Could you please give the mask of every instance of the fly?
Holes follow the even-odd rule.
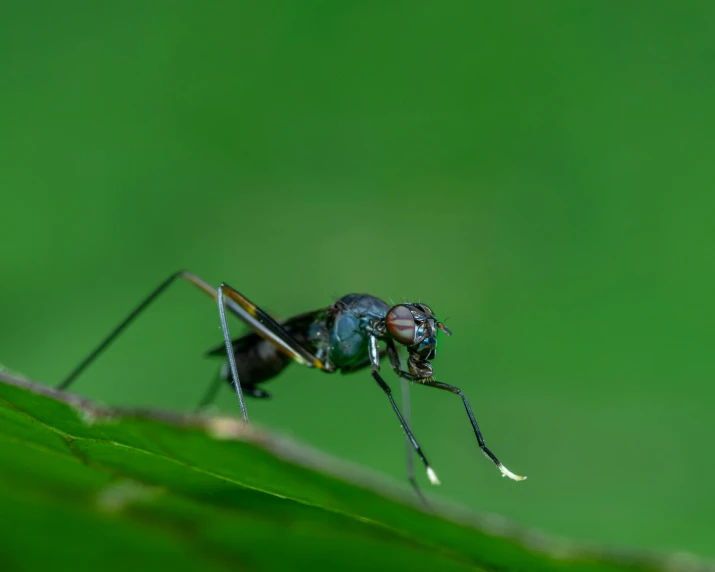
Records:
[[[209,351],[209,355],[226,355],[228,360],[220,376],[232,385],[236,393],[244,422],[248,422],[244,395],[259,398],[271,397],[258,385],[276,376],[292,361],[329,373],[346,373],[369,367],[374,380],[386,395],[405,433],[408,443],[421,460],[431,483],[437,485],[439,481],[401,411],[394,400],[391,389],[380,374],[380,360],[386,354],[394,371],[401,379],[457,394],[462,400],[480,448],[497,467],[503,475],[517,481],[527,478],[510,472],[486,446],[470,404],[461,389],[434,379],[431,360],[436,356],[438,329],[450,336],[452,332],[436,318],[430,307],[421,303],[404,303],[391,306],[379,298],[365,294],[348,294],[326,308],[298,315],[280,323],[228,284],[222,283],[217,290],[195,275],[182,270],[169,277],[148,296],[59,384],[58,389],[66,389],[139,314],[178,278],[186,280],[217,301],[224,342],[220,347]],[[246,323],[254,331],[232,341],[226,317],[226,310]],[[408,478],[422,499],[411,469],[411,457],[408,457]],[[202,401],[203,406],[212,400],[217,388],[215,383]],[[399,361],[398,346],[407,349],[406,367]]]

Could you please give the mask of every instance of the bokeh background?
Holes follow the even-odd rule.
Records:
[[[47,383],[56,383],[152,288],[177,268],[188,268],[214,284],[226,280],[281,317],[321,307],[349,291],[428,302],[453,330],[434,363],[438,379],[461,386],[471,400],[489,445],[511,470],[529,475],[525,483],[507,482],[480,454],[458,398],[420,386],[412,389],[414,429],[444,484],[428,493],[558,535],[638,548],[689,551],[715,558],[715,488],[713,484],[713,301],[715,77],[714,3],[532,2],[190,2],[13,2],[2,7],[0,30],[0,363]],[[74,387],[78,393],[110,403],[192,410],[220,366],[201,354],[221,341],[215,305],[185,284],[176,284]],[[403,439],[390,407],[367,373],[332,377],[294,366],[266,387],[275,399],[249,402],[251,420],[400,481],[404,476]],[[226,387],[216,409],[238,415],[235,398]]]

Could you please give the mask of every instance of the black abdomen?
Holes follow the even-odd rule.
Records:
[[[242,387],[248,395],[259,393],[253,391],[257,384],[264,382],[278,375],[292,361],[291,357],[285,354],[274,345],[261,337],[256,332],[252,332],[233,340],[232,346],[235,357],[239,379]],[[310,337],[311,327],[317,320],[317,316],[325,311],[319,311],[299,315],[288,320],[282,324],[294,339],[312,351],[317,351]],[[221,369],[221,377],[232,384],[227,360]],[[222,345],[208,352],[208,355],[226,355],[226,346]]]

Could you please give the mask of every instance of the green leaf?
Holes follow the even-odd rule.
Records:
[[[280,570],[316,567],[345,570],[537,570],[704,570],[708,567],[693,560],[631,554],[615,554],[562,541],[551,540],[503,521],[500,517],[469,514],[441,505],[433,507],[438,516],[422,509],[404,488],[397,488],[357,468],[347,466],[287,440],[244,425],[232,418],[175,415],[165,412],[109,408],[0,372],[0,460],[0,505],[3,509],[0,560],[6,570],[32,570],[63,565],[92,569],[132,567],[184,570]]]

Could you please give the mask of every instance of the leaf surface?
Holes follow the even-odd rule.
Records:
[[[342,570],[525,570],[581,570],[586,571],[679,570],[679,559],[614,553],[549,539],[505,522],[499,517],[468,514],[437,504],[434,515],[422,509],[410,494],[358,468],[350,467],[280,437],[244,425],[232,418],[177,415],[165,412],[110,408],[0,372],[0,504],[3,510],[0,558],[12,570],[32,570],[64,563],[83,568],[119,567],[168,568],[175,570],[281,570],[322,566]],[[683,570],[708,570],[707,565],[685,558]]]

